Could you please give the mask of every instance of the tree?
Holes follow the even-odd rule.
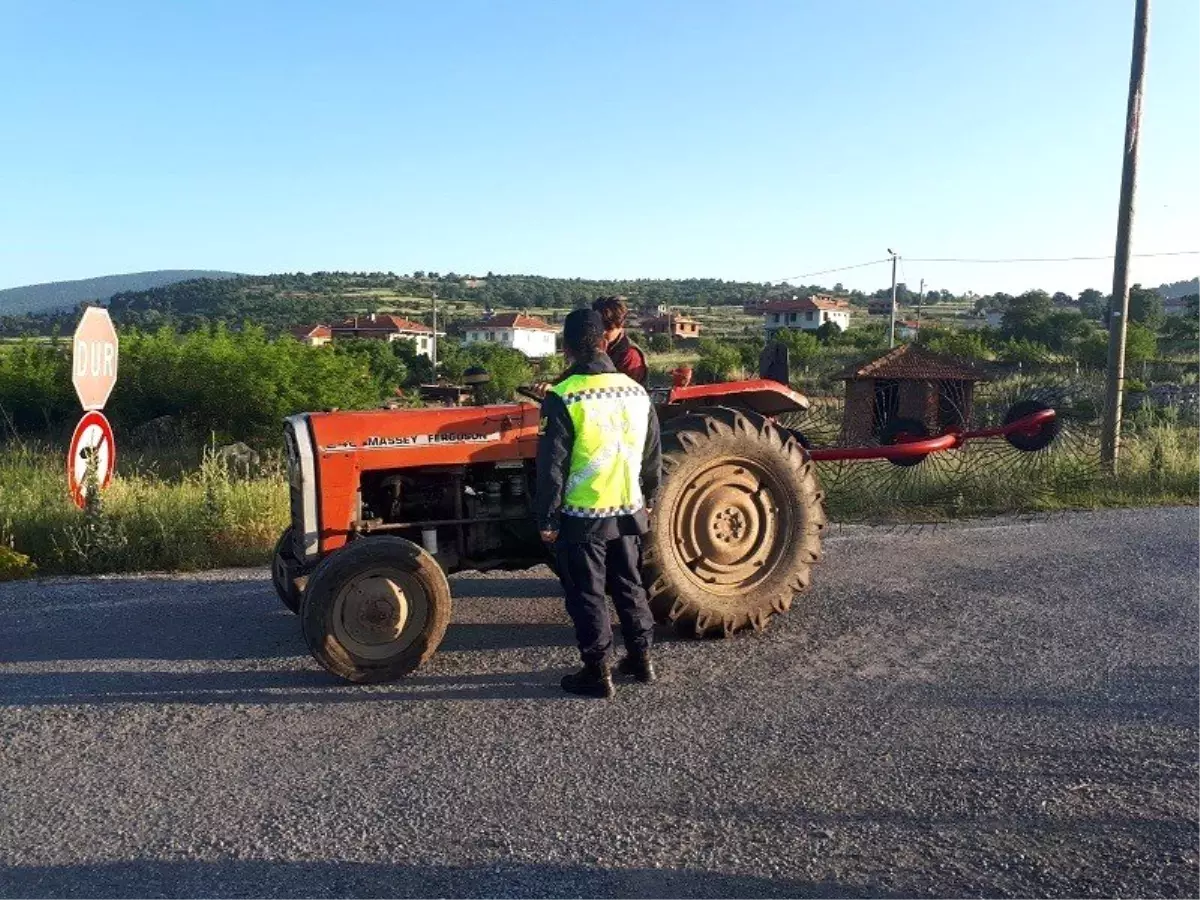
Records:
[[[775,333],[775,339],[789,348],[789,360],[793,363],[806,361],[816,357],[821,353],[821,342],[812,333],[800,330],[783,329]]]
[[[936,330],[922,330],[920,337],[920,344],[933,352],[966,359],[988,360],[995,357],[979,331],[955,331],[938,329]]]
[[[1151,361],[1158,355],[1157,336],[1146,327],[1135,323],[1129,323],[1127,330],[1125,360],[1127,366]],[[1106,368],[1108,359],[1109,336],[1107,332],[1096,331],[1079,344],[1076,354],[1082,363],[1098,368]]]
[[[1055,293],[1051,299],[1056,307],[1069,307],[1075,305],[1075,301],[1070,295],[1060,291]]]
[[[843,329],[835,322],[831,321],[827,321],[816,330],[815,335],[819,342],[823,344],[828,344],[835,340],[841,333]]]
[[[741,355],[736,347],[709,339],[701,339],[700,344],[700,358],[695,369],[696,379],[702,383],[716,383],[729,380],[742,369],[742,360]]]
[[[1053,311],[1053,301],[1045,291],[1033,290],[1011,299],[1003,314],[1001,329],[1005,337],[1012,339],[1037,340],[1038,334],[1046,320]]]
[[[1059,310],[1053,312],[1044,319],[1032,337],[1057,351],[1064,351],[1069,349],[1092,333],[1095,326],[1076,310]]]
[[[670,352],[672,345],[670,337],[666,334],[656,333],[649,336],[647,342],[648,348],[651,352],[658,353],[663,353]]]
[[[1082,315],[1093,321],[1101,321],[1105,319],[1108,304],[1106,295],[1098,290],[1089,288],[1081,292],[1079,296],[1079,308]]]
[[[999,357],[1002,361],[1032,364],[1043,363],[1051,360],[1053,355],[1049,348],[1043,344],[1021,338],[1006,340],[999,348]]]
[[[1162,324],[1165,317],[1164,304],[1161,296],[1156,290],[1144,288],[1138,283],[1130,288],[1129,305],[1129,321],[1141,324],[1152,330],[1157,330]]]
[[[1127,365],[1133,365],[1153,360],[1157,355],[1158,350],[1156,334],[1150,329],[1137,323],[1131,322],[1128,326],[1127,331],[1125,360]]]

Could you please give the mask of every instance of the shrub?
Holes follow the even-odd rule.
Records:
[[[647,341],[647,349],[652,352],[659,353],[671,352],[672,344],[670,337],[665,334],[651,334]]]
[[[29,557],[6,546],[0,545],[0,582],[34,577],[38,567],[31,561]]]
[[[740,375],[743,370],[742,357],[737,347],[708,339],[701,339],[700,344],[700,358],[695,368],[695,376],[698,381],[704,383],[715,383],[730,380]]]

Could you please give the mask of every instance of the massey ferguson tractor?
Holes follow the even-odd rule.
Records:
[[[349,682],[386,682],[412,672],[435,653],[450,622],[452,601],[447,575],[464,570],[517,570],[551,562],[530,514],[540,408],[533,393],[521,391],[530,401],[498,405],[312,413],[293,416],[284,423],[292,521],[275,548],[272,583],[285,605],[299,615],[306,644],[321,666]],[[891,431],[884,446],[809,449],[803,435],[778,423],[780,415],[805,411],[809,400],[788,386],[786,353],[769,347],[761,379],[652,391],[661,421],[664,476],[644,545],[643,575],[655,619],[694,636],[729,635],[747,628],[761,630],[809,586],[811,566],[819,560],[825,515],[814,459],[886,459],[903,466],[977,438],[1003,437],[1020,450],[1040,450],[1058,433],[1055,411],[1039,404],[1017,404],[1001,428],[930,436]]]

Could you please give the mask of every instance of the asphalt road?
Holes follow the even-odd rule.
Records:
[[[659,650],[661,683],[622,686],[613,702],[566,699],[555,684],[575,660],[556,585],[547,571],[454,578],[455,620],[435,661],[405,682],[366,689],[335,684],[306,656],[296,621],[275,599],[264,572],[0,584],[0,896],[901,896],[1198,896],[1198,516],[1195,508],[1072,515],[1034,522],[897,531],[849,529],[832,534],[812,592],[766,633],[722,641],[664,641]]]

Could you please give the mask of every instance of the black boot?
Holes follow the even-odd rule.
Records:
[[[563,690],[569,693],[584,696],[598,698],[610,698],[614,696],[615,690],[610,669],[607,663],[586,663],[578,672],[566,675],[562,678],[561,683]]]
[[[630,653],[620,660],[617,668],[620,674],[634,677],[638,682],[647,684],[655,681],[657,677],[652,659],[648,650],[634,653]]]

